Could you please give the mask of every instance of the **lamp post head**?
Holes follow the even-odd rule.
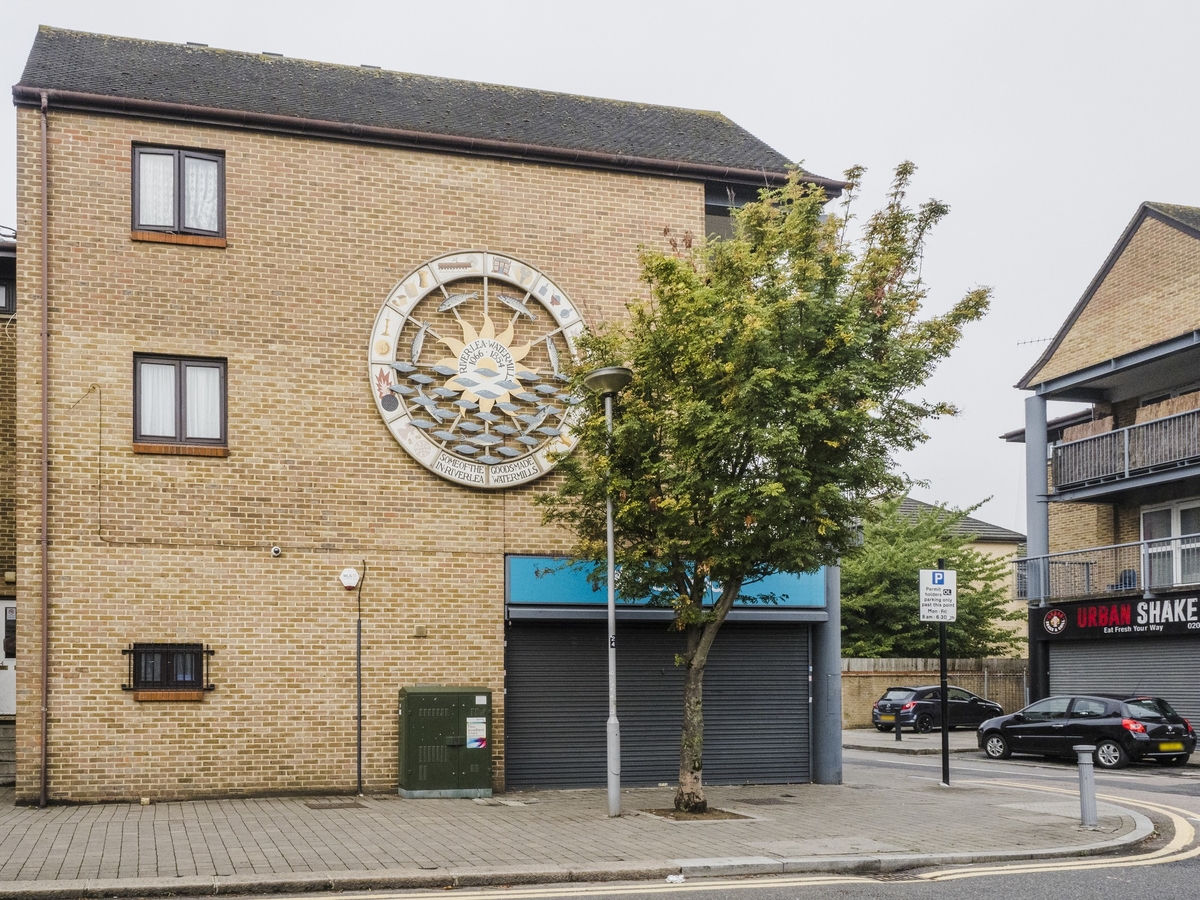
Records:
[[[603,396],[617,393],[629,384],[633,376],[632,370],[626,367],[618,366],[599,368],[584,376],[584,383],[587,388]]]

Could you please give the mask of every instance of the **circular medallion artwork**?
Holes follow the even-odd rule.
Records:
[[[567,393],[567,378],[561,372],[562,361],[575,356],[575,340],[585,329],[578,312],[563,291],[538,270],[512,257],[483,251],[468,251],[444,255],[415,269],[393,289],[377,315],[370,341],[370,375],[377,406],[389,430],[404,449],[426,468],[448,480],[473,487],[502,489],[530,481],[552,469],[555,455],[569,451],[576,441],[570,427],[571,410],[579,401]]]

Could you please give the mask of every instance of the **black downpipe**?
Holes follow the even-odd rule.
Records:
[[[42,92],[40,98],[41,120],[41,331],[40,339],[41,359],[41,530],[40,538],[41,572],[41,708],[40,735],[40,781],[39,808],[48,806],[48,778],[49,628],[48,620],[49,610],[49,501],[48,497],[49,487],[49,383],[48,222],[48,110],[49,98],[47,92]]]

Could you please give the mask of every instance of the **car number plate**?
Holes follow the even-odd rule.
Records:
[[[894,714],[881,714],[879,719],[883,722],[894,722],[896,718]]]
[[[1159,743],[1159,750],[1162,752],[1183,751],[1184,747],[1183,743],[1178,742]]]

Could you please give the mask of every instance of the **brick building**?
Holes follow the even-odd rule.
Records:
[[[16,455],[3,520],[18,574],[17,789],[19,801],[348,791],[356,786],[356,633],[361,598],[362,774],[367,791],[397,786],[397,689],[418,684],[474,685],[494,692],[492,760],[495,786],[603,783],[604,685],[592,683],[606,652],[594,600],[565,581],[520,579],[568,547],[567,535],[543,527],[531,498],[554,483],[548,453],[571,443],[558,373],[583,325],[616,318],[639,289],[636,248],[728,229],[728,209],[785,178],[788,160],[721,115],[240,53],[41,28],[14,96],[18,123],[19,313],[3,452]],[[787,608],[735,611],[713,654],[708,768],[715,780],[804,780],[809,774],[808,649],[826,616],[823,585],[811,582]],[[676,760],[672,665],[657,610],[630,608],[621,612],[626,783],[667,780]],[[741,746],[767,732],[783,735],[762,768],[747,770]],[[337,578],[349,566],[365,574],[359,591],[345,591]],[[760,706],[738,699],[745,683],[759,686]],[[811,176],[836,195],[839,183]]]
[[[1200,715],[1200,599],[1200,275],[1200,208],[1144,202],[1043,355],[1016,387],[1035,392],[1026,401],[1026,426],[1004,438],[1027,443],[1028,559],[1017,564],[1018,588],[1028,602],[1033,697],[1083,690],[1136,691],[1164,695],[1194,722]],[[1047,400],[1084,401],[1089,409],[1047,421]]]

